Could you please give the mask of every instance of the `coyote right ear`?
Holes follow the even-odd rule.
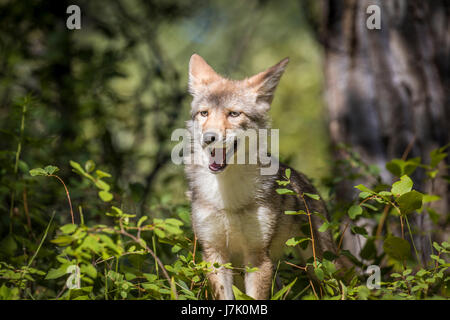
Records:
[[[189,81],[188,85],[189,91],[192,95],[194,95],[199,92],[203,88],[209,84],[220,79],[221,78],[203,58],[197,54],[193,54],[190,59],[189,66]]]
[[[266,70],[255,75],[248,79],[247,80],[247,85],[255,91],[257,95],[257,100],[265,103],[269,106],[271,104],[275,90],[286,67],[289,61],[289,58],[285,58],[275,65]]]

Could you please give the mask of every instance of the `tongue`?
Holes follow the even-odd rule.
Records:
[[[210,163],[209,165],[210,169],[214,170],[215,171],[220,169],[226,166],[226,153],[224,149],[222,149],[222,159],[216,159],[216,155],[215,153],[216,149],[213,149],[211,152]],[[220,156],[219,154],[218,157]]]

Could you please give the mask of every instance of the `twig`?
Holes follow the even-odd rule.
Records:
[[[40,250],[42,246],[42,245],[46,238],[51,224],[55,215],[55,211],[54,210],[50,220],[49,224],[48,224],[43,236],[37,249],[32,257],[29,262],[27,266],[27,267],[31,267],[30,266]]]
[[[303,194],[301,194],[301,198],[304,204],[307,211],[307,214],[310,228],[312,247],[313,252],[314,264],[315,268],[317,268],[316,254],[315,247],[315,239],[314,237],[312,223],[311,218],[311,214],[310,212]]]
[[[401,231],[401,236],[403,240],[404,238],[404,225],[402,215],[400,215]]]
[[[291,263],[287,261],[285,261],[283,262],[294,267],[302,270],[307,271],[307,267],[298,266],[298,265]]]
[[[316,292],[313,284],[311,280],[309,280],[309,282],[310,284],[314,294],[317,300],[319,300],[319,298]]]
[[[18,170],[18,168],[22,146],[23,135],[25,126],[25,115],[27,111],[27,105],[29,101],[27,97],[22,106],[22,113],[19,140],[16,153],[15,153],[14,176],[14,180],[17,180]],[[15,198],[15,193],[16,191],[14,187],[11,193],[11,199],[9,216],[10,218],[10,222],[9,231],[11,235],[13,231],[13,217]]]
[[[383,212],[382,217],[381,215],[380,221],[378,225],[375,238],[377,239],[380,237],[384,224],[385,221],[387,217],[389,210],[390,207],[389,204],[386,204],[384,209]]]
[[[27,194],[26,187],[24,187],[23,194],[23,200],[24,210],[26,217],[27,221],[27,225],[29,229],[31,234],[32,234],[32,230],[31,221],[29,213],[27,198]]]
[[[411,229],[409,223],[408,219],[407,218],[405,214],[405,220],[407,224],[407,225],[410,235],[413,247],[418,261],[421,266],[422,266],[422,263],[419,257],[419,255],[415,245]]]
[[[137,243],[144,247],[153,257],[161,269],[165,278],[169,281],[169,285],[171,283],[171,279],[166,270],[163,264],[160,260],[155,254],[147,245],[147,244],[142,242],[141,239],[127,232],[123,227],[121,220],[120,221],[120,234],[121,234],[128,237],[132,239]],[[177,300],[178,296],[176,290],[172,288],[174,295]]]
[[[60,177],[56,175],[50,174],[49,176],[57,178],[63,185],[65,189],[69,204],[70,208],[70,211],[72,220],[72,224],[76,224],[74,222],[74,216],[73,212],[72,205],[70,197],[69,192],[64,182]]]
[[[406,148],[401,158],[401,159],[405,161],[413,146],[416,139],[416,135],[415,134]]]
[[[349,225],[349,223],[348,221],[344,228],[343,232],[342,232],[340,240],[338,244],[337,251],[338,256],[340,251],[340,250],[343,240],[344,235]]]
[[[57,295],[55,298],[56,299],[57,299],[64,293],[67,288],[67,287],[65,284],[62,289]]]

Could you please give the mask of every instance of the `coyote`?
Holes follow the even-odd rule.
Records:
[[[251,77],[240,81],[227,79],[216,73],[201,56],[193,54],[189,63],[189,78],[188,89],[193,98],[191,106],[191,118],[187,123],[187,128],[191,134],[191,146],[194,155],[206,161],[193,163],[189,162],[184,166],[189,186],[188,195],[192,203],[192,223],[195,234],[202,246],[204,259],[216,266],[208,275],[215,299],[234,299],[232,270],[216,265],[231,262],[233,266],[246,266],[257,267],[257,271],[245,273],[244,281],[246,294],[255,299],[268,299],[272,279],[274,262],[281,257],[286,240],[291,237],[301,235],[300,226],[307,221],[305,215],[286,215],[284,211],[305,210],[305,206],[298,197],[281,195],[275,191],[279,186],[275,180],[283,180],[287,166],[280,163],[276,174],[262,175],[260,171],[261,163],[246,164],[230,163],[234,155],[223,149],[231,145],[231,150],[236,151],[241,141],[236,141],[233,131],[269,128],[268,112],[277,86],[289,60],[286,58],[270,68]],[[316,254],[319,258],[326,251],[337,252],[331,233],[327,232],[320,233],[316,230],[321,224],[320,218],[311,215]],[[303,174],[291,169],[291,188],[300,192],[317,194],[316,190]],[[323,201],[309,199],[306,204],[311,212],[319,212],[326,216],[327,212]],[[218,152],[223,154],[217,157]]]

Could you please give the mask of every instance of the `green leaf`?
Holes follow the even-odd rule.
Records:
[[[156,276],[158,275],[154,274],[145,273],[143,274],[144,276],[147,280],[147,281],[152,282],[156,281],[158,277]]]
[[[29,168],[28,164],[24,161],[19,159],[18,165],[18,169],[19,168],[21,172],[25,173],[29,172],[30,169]]]
[[[57,269],[53,269],[53,268],[49,270],[45,278],[47,280],[56,279],[61,277],[65,275],[66,273],[67,267],[70,265],[63,265]]]
[[[108,177],[108,178],[111,177],[111,174],[105,172],[100,170],[96,170],[96,172],[95,172],[97,176],[97,177],[101,179],[101,178]]]
[[[178,227],[183,225],[183,222],[178,219],[172,218],[168,218],[163,221],[167,224],[169,224],[175,226],[177,226]]]
[[[392,196],[392,193],[388,191],[382,191],[378,193],[379,196],[384,197],[388,197]]]
[[[240,291],[237,287],[233,285],[232,288],[234,295],[236,300],[254,300],[253,298]]]
[[[413,181],[406,175],[403,175],[400,179],[399,181],[395,182],[392,186],[391,192],[395,195],[399,196],[411,191],[413,185]]]
[[[398,159],[394,159],[386,163],[386,169],[391,172],[394,176],[396,176],[400,177],[403,173],[403,162],[405,161]]]
[[[428,271],[424,269],[420,269],[416,274],[417,276],[422,277],[430,272],[428,272]]]
[[[308,197],[313,199],[316,200],[320,200],[320,196],[316,194],[306,193],[302,193],[307,196],[308,196]]]
[[[367,237],[368,234],[365,228],[357,226],[353,226],[352,225],[351,230],[354,234],[364,235],[363,236]]]
[[[362,214],[363,210],[360,205],[353,205],[349,208],[348,213],[348,214],[351,219],[355,219],[357,216]]]
[[[58,167],[49,165],[50,166],[47,166],[43,169],[50,175],[60,170],[59,169]]]
[[[441,148],[439,148],[430,152],[430,157],[431,159],[430,166],[434,168],[435,167],[444,159],[445,159],[447,155],[448,154],[443,151],[448,148],[448,145]]]
[[[291,246],[295,246],[305,241],[309,241],[311,239],[307,237],[303,237],[299,236],[300,237],[295,237],[291,238],[286,241],[286,245]]]
[[[274,295],[273,296],[271,299],[272,300],[280,300],[287,291],[296,283],[297,279],[297,278],[290,283],[286,286],[285,286]]]
[[[328,274],[331,275],[336,272],[336,268],[334,264],[332,262],[325,259],[322,262],[322,264]]]
[[[7,236],[0,241],[0,252],[2,252],[6,254],[8,256],[13,256],[15,252],[18,248],[18,246],[14,238],[13,234],[8,234]]]
[[[406,161],[405,161],[401,159],[394,159],[392,160],[386,164],[386,169],[389,171],[394,175],[399,177],[405,175],[410,175],[415,171],[418,166],[420,166],[421,159],[422,158],[418,157],[416,158],[412,158]]]
[[[126,272],[125,275],[125,279],[129,281],[133,280],[137,277],[136,275],[132,273]]]
[[[398,203],[400,210],[403,215],[408,214],[422,207],[422,201],[423,195],[416,191],[415,190],[405,193],[396,199],[397,204]]]
[[[365,199],[371,196],[372,194],[369,192],[361,192],[359,195],[359,196],[361,199]]]
[[[276,191],[277,193],[282,195],[284,194],[291,195],[295,195],[295,192],[289,189],[283,188],[279,188],[281,189],[276,189]]]
[[[374,240],[373,238],[369,238],[366,242],[363,248],[360,253],[361,258],[367,260],[371,260],[376,258],[377,252],[377,251]]]
[[[107,202],[111,201],[113,199],[113,195],[110,192],[103,190],[98,193],[99,197],[103,200],[101,201]]]
[[[288,168],[285,170],[285,174],[288,179],[290,178],[291,174],[291,170],[292,169]]]
[[[85,163],[85,167],[84,165],[86,172],[88,172],[89,173],[93,171],[95,167],[95,164],[93,160],[89,160]]]
[[[77,225],[75,224],[67,224],[61,227],[60,228],[61,231],[65,234],[70,234],[74,232],[77,228]]]
[[[315,274],[319,280],[323,281],[324,279],[324,274],[323,270],[319,268],[315,268],[314,270]]]
[[[56,244],[60,246],[65,246],[70,244],[75,239],[71,236],[66,235],[64,236],[60,236],[50,241],[51,242]]]
[[[360,190],[360,191],[367,192],[372,194],[376,193],[374,191],[368,188],[361,184],[358,185],[354,187]]]
[[[324,232],[332,225],[328,222],[324,222],[320,227],[318,230],[320,232]]]
[[[312,214],[319,217],[322,221],[327,222],[328,222],[328,219],[321,213],[316,211],[315,210]]]
[[[141,283],[142,287],[146,290],[158,291],[159,289],[159,288],[156,284],[150,283]]]
[[[370,204],[366,203],[362,203],[361,206],[364,207],[368,208],[374,211],[379,211],[377,210],[379,209],[374,206]]]
[[[156,235],[160,238],[165,238],[166,235],[164,231],[158,228],[156,228],[153,230]]]
[[[245,271],[248,273],[250,273],[258,271],[260,269],[257,267],[253,267],[245,266]]]
[[[433,201],[438,201],[442,198],[441,197],[437,195],[432,195],[427,194],[423,195],[423,196],[422,200],[424,204],[426,203],[435,202]]]
[[[46,170],[45,170],[41,168],[36,168],[29,171],[29,172],[31,176],[46,176],[48,175]]]
[[[85,172],[83,168],[82,168],[80,164],[74,161],[70,160],[70,162],[69,162],[73,169],[79,173],[83,175],[85,174]]]
[[[148,216],[142,216],[139,220],[137,224],[137,227],[140,227],[143,223],[144,222],[148,219]]]
[[[425,208],[428,213],[430,218],[433,223],[438,224],[440,217],[440,216],[437,212],[437,211],[432,208],[428,207],[426,208]]]
[[[97,271],[95,267],[91,264],[83,264],[80,270],[82,274],[86,274],[88,276],[93,279],[96,279],[97,275]]]
[[[287,215],[307,215],[307,213],[305,211],[301,210],[297,211],[285,211],[284,213]]]
[[[408,258],[410,255],[410,246],[409,242],[403,239],[393,236],[388,236],[388,238],[384,241],[383,246],[383,248],[386,254],[387,254],[394,259],[401,261],[404,259]]]
[[[99,180],[95,181],[95,183],[96,187],[105,191],[109,191],[110,189],[110,188],[109,184],[101,180]]]

